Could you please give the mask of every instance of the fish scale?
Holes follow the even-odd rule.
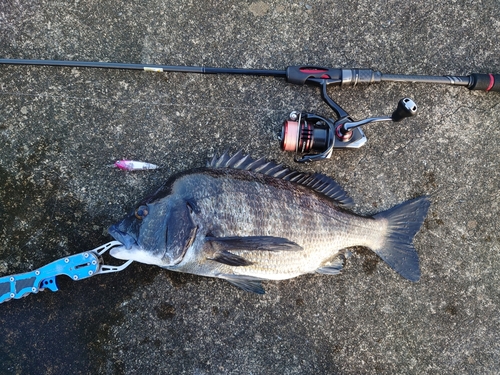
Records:
[[[229,187],[223,190],[223,195],[232,199],[219,199],[217,206],[213,207],[211,196],[197,202],[203,212],[222,212],[224,216],[214,222],[220,224],[215,231],[221,237],[236,236],[265,236],[270,234],[271,228],[273,236],[288,238],[308,251],[297,252],[283,251],[276,252],[264,251],[260,252],[243,250],[235,252],[254,264],[243,269],[225,266],[218,268],[223,273],[233,272],[237,274],[250,273],[254,276],[270,279],[284,279],[311,272],[336,256],[343,249],[354,245],[367,245],[374,234],[379,234],[373,228],[375,221],[370,218],[343,215],[333,203],[307,192],[299,194],[295,191],[278,189],[265,185],[260,185],[258,189],[245,190],[243,186],[244,182],[232,179],[228,181],[209,181],[205,182]],[[207,262],[206,254],[202,252],[198,261],[202,263]],[[347,227],[358,227],[357,232],[348,234]],[[208,176],[189,176],[199,182]],[[204,226],[214,225],[213,222],[200,222]]]

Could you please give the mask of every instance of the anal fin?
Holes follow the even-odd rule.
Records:
[[[340,273],[343,267],[344,261],[342,257],[337,257],[332,261],[327,263],[321,267],[316,270],[316,273],[332,275],[335,275]]]

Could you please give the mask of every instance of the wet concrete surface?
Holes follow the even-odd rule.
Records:
[[[419,106],[418,116],[397,124],[371,124],[364,129],[369,141],[362,149],[334,153],[330,161],[300,166],[278,148],[281,124],[291,110],[304,110],[331,115],[315,87],[289,85],[282,79],[73,68],[0,66],[0,276],[32,270],[61,257],[88,250],[111,240],[106,228],[175,172],[202,165],[217,152],[243,150],[256,157],[264,156],[303,171],[317,171],[335,178],[355,200],[357,213],[372,214],[419,195],[431,194],[432,206],[415,243],[421,259],[422,279],[416,284],[402,279],[368,250],[354,248],[341,276],[308,275],[288,281],[265,283],[265,296],[248,294],[220,280],[174,273],[135,263],[121,273],[99,276],[76,282],[60,276],[58,293],[46,291],[0,305],[0,374],[130,374],[148,372],[171,374],[226,374],[495,373],[500,365],[499,307],[500,303],[499,181],[500,97],[498,93],[471,92],[464,88],[410,84],[387,84],[328,91],[355,119],[390,114],[401,97],[412,97]],[[496,1],[375,2],[310,1],[205,2],[37,1],[27,3],[8,0],[0,3],[0,58],[53,59],[279,69],[295,65],[373,68],[388,73],[464,75],[474,72],[500,72],[500,9]],[[107,167],[120,158],[143,160],[162,165],[158,171],[127,173]]]

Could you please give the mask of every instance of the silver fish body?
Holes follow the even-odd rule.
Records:
[[[342,260],[338,256],[341,250],[354,246],[364,246],[373,250],[403,277],[416,282],[420,276],[418,256],[412,244],[413,237],[420,228],[429,207],[429,197],[421,197],[404,203],[372,217],[359,216],[346,210],[353,202],[337,184],[327,176],[296,172],[262,159],[254,160],[237,152],[232,158],[225,154],[219,159],[214,158],[207,168],[194,169],[173,177],[152,196],[143,200],[132,213],[109,229],[110,234],[125,246],[112,249],[111,255],[121,259],[131,259],[177,271],[225,279],[247,291],[263,293],[261,280],[282,280],[308,273],[336,274],[342,269]]]

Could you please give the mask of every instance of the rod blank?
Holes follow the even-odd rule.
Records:
[[[110,69],[139,70],[148,71],[171,72],[193,73],[206,74],[231,74],[248,75],[267,76],[286,77],[286,71],[282,70],[247,69],[235,68],[221,68],[197,66],[178,66],[166,65],[144,64],[105,62],[75,61],[45,60],[8,59],[0,59],[0,64],[13,65],[25,65],[48,66],[71,67],[97,68]]]

